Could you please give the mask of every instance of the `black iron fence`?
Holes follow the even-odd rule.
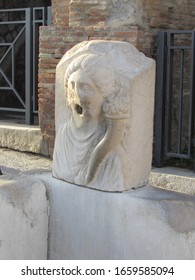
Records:
[[[194,161],[194,134],[195,92],[195,31],[177,31],[161,31],[158,35],[158,40],[156,82],[155,124],[154,166],[163,166],[167,159],[185,159],[190,161]]]
[[[0,113],[20,113],[24,115],[26,124],[33,124],[35,115],[37,115],[38,111],[38,57],[39,35],[39,26],[44,25],[51,25],[51,11],[50,7],[35,7],[33,8],[0,10]]]

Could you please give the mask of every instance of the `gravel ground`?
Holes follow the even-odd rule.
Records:
[[[50,158],[45,157],[41,155],[37,155],[32,153],[21,152],[4,148],[0,148],[0,167],[2,174],[18,174],[22,172],[29,173],[38,173],[44,171],[51,171],[52,161]]]

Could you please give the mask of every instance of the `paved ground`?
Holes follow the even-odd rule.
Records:
[[[0,168],[2,173],[5,174],[18,174],[22,172],[28,173],[29,171],[30,173],[35,172],[46,171],[51,170],[52,161],[48,158],[43,156],[30,153],[22,152],[17,151],[4,148],[0,148]]]
[[[52,159],[43,156],[31,153],[17,151],[0,147],[0,167],[1,171],[4,175],[8,174],[12,175],[23,174],[39,174],[46,171],[50,171],[52,166]],[[156,187],[174,191],[195,195],[195,173],[192,171],[177,168],[165,167],[163,168],[156,168],[152,169],[149,180],[150,184]]]

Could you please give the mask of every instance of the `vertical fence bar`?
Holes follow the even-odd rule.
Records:
[[[158,35],[157,61],[156,70],[156,87],[155,108],[155,122],[154,127],[155,141],[154,145],[153,164],[158,167],[160,167],[164,165],[164,144],[165,122],[165,99],[166,77],[166,49],[167,33],[163,31],[161,31]]]
[[[33,105],[33,115],[36,111],[36,106],[38,102],[37,101],[37,90],[38,92],[37,86],[38,88],[37,73],[38,69],[37,62],[38,51],[37,47],[38,41],[38,35],[36,31],[36,11],[38,10],[37,8],[33,8],[32,28],[32,65],[33,69],[32,74],[32,83],[33,89],[32,87]]]
[[[50,6],[48,7],[47,8],[47,20],[46,25],[52,25],[52,17],[51,6]]]
[[[194,149],[195,141],[195,134],[194,136],[195,130],[194,126],[195,124],[195,120],[194,122],[195,114],[195,31],[192,31],[192,36],[191,55],[192,56],[191,63],[191,76],[190,95],[190,101],[189,99],[190,104],[189,105],[190,109],[189,128],[189,140],[188,138],[189,143],[188,148],[189,146],[189,152],[194,161],[194,169],[195,167],[195,153]]]
[[[25,104],[26,108],[25,115],[25,120],[26,124],[32,124],[33,122],[32,93],[32,49],[31,51],[32,43],[32,12],[31,8],[26,8],[25,11],[26,20],[25,25],[26,23],[25,34]]]
[[[167,109],[166,112],[165,131],[165,155],[166,155],[170,152],[171,152],[172,145],[171,141],[172,123],[172,104],[173,100],[172,99],[173,79],[173,59],[174,51],[171,47],[173,46],[174,40],[174,34],[171,32],[167,32],[167,64],[166,69],[167,73],[166,88],[166,105],[165,105]]]
[[[12,70],[11,68],[12,74],[12,86],[15,87],[15,48],[13,43],[12,46],[12,56],[11,54],[12,58],[12,62],[11,64]]]
[[[181,49],[180,52],[180,83],[179,100],[179,106],[178,123],[178,127],[177,144],[177,153],[180,154],[181,154],[181,142],[182,136],[183,118],[183,88],[184,64],[184,49]]]

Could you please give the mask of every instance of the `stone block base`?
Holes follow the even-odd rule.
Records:
[[[39,127],[23,125],[22,124],[18,124],[0,123],[0,147],[4,147],[16,150],[29,152],[36,153],[41,153],[47,155],[48,153],[46,145],[44,141],[43,136]]]
[[[144,187],[126,192],[120,193],[113,193],[94,190],[69,184],[65,182],[52,178],[50,172],[41,178],[48,189],[51,210],[50,208],[49,249],[49,259],[106,259],[110,260],[119,259],[177,259],[195,259],[195,197],[162,190],[154,188],[148,185]]]
[[[126,192],[118,193],[104,192],[77,186],[53,178],[50,173],[25,176],[0,176],[0,215],[1,219],[0,236],[0,259],[55,259],[64,260],[88,259],[97,260],[148,259],[161,260],[178,259],[186,260],[195,259],[195,196],[176,193],[147,186]],[[49,226],[48,230],[48,203],[45,186],[46,187],[50,205]]]

